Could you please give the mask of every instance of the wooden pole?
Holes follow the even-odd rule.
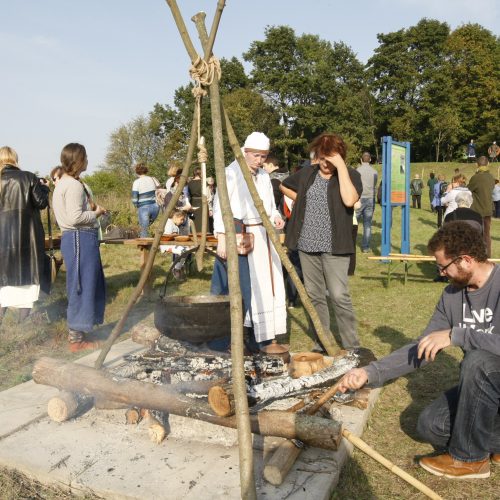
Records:
[[[251,500],[256,498],[256,493],[253,468],[253,446],[251,433],[243,362],[244,357],[242,299],[240,286],[239,267],[239,258],[237,253],[233,214],[231,209],[225,174],[224,153],[222,133],[222,121],[218,78],[217,74],[209,88],[212,119],[212,124],[214,131],[214,153],[219,197],[225,230],[225,235],[227,251],[228,280],[231,305],[231,338],[232,380],[236,417],[238,424],[239,456],[241,492],[242,498]],[[205,59],[211,55],[211,49],[205,26],[205,13],[199,13],[191,18],[195,22],[202,45],[206,48]]]
[[[256,496],[255,482],[253,478],[253,450],[246,393],[246,386],[244,378],[243,355],[243,327],[242,298],[239,283],[239,267],[233,218],[225,178],[222,132],[222,122],[220,114],[220,104],[217,74],[210,88],[211,111],[214,141],[214,158],[219,197],[226,235],[228,275],[228,280],[230,295],[231,321],[231,352],[233,364],[233,388],[236,400],[236,416],[238,423],[238,430],[240,461],[240,478],[242,498],[253,500]],[[194,48],[175,0],[166,0],[172,12],[175,21],[191,61],[195,62],[198,56]],[[206,51],[211,54],[218,24],[226,1],[219,0],[211,34],[211,39],[207,40]],[[204,24],[205,15],[201,13],[193,18],[197,23]]]
[[[166,223],[178,200],[186,183],[191,163],[197,140],[197,125],[196,114],[194,112],[189,145],[186,158],[183,167],[178,186],[160,219],[147,260],[143,269],[138,283],[135,288],[119,321],[104,344],[94,366],[98,369],[101,368],[107,355],[113,344],[122,331],[126,321],[130,312],[141,295],[143,289],[149,277],[159,246],[160,240],[164,230]]]
[[[437,500],[442,500],[442,497],[437,494],[428,487],[384,457],[368,445],[361,439],[345,429],[343,429],[342,434],[348,441],[381,464],[389,470],[423,493],[428,497]]]
[[[77,364],[45,357],[40,359],[35,363],[32,374],[35,382],[103,400],[120,403],[132,407],[162,411],[231,428],[237,428],[237,421],[235,417],[225,418],[214,415],[208,404],[200,403],[185,395],[176,391],[175,386],[161,385],[122,378],[108,372]],[[293,439],[299,439],[308,445],[325,449],[336,450],[342,438],[341,424],[333,420],[279,411],[263,411],[249,418],[251,432],[262,435],[268,435]]]

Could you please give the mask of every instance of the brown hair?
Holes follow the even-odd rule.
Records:
[[[193,171],[193,177],[201,177],[202,173],[202,169],[199,167],[195,167]]]
[[[467,255],[472,257],[478,262],[486,262],[488,257],[482,234],[468,223],[464,221],[453,221],[445,224],[432,236],[428,243],[428,252],[433,253],[439,250],[443,250],[446,257],[453,258],[463,255]]]
[[[51,170],[50,174],[50,178],[54,183],[56,179],[56,177],[59,178],[62,176],[63,172],[62,166],[58,165]]]
[[[487,157],[485,156],[480,156],[477,160],[477,165],[480,167],[486,167],[489,165],[489,161]]]
[[[85,161],[87,157],[86,150],[83,145],[76,143],[70,143],[65,146],[61,152],[61,166],[64,172],[74,178],[78,178],[79,174],[85,169]]]
[[[144,175],[148,173],[148,167],[143,163],[138,163],[135,167],[135,171],[137,175]]]
[[[180,172],[178,171],[182,171],[182,167],[181,167],[179,162],[175,161],[174,161],[169,165],[168,174],[171,178],[172,177],[178,176]]]
[[[462,174],[458,174],[454,176],[453,175],[452,182],[455,183],[456,183],[460,185],[461,186],[465,186],[467,182],[467,178]]]
[[[309,150],[314,153],[315,158],[317,159],[321,156],[329,156],[335,153],[340,155],[346,161],[347,147],[343,139],[339,135],[331,133],[324,133],[314,139],[310,145]]]

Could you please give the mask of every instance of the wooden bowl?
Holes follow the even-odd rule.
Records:
[[[174,234],[165,234],[161,236],[161,242],[166,242],[174,240],[175,236]]]
[[[180,242],[187,242],[191,240],[190,236],[187,236],[182,235],[178,236],[175,236],[175,241]]]
[[[207,237],[206,241],[211,242],[216,242],[219,240],[214,236],[212,235],[208,236],[207,234]]]
[[[324,356],[319,353],[307,352],[303,352],[292,355],[290,366],[290,377],[295,378],[311,375],[316,372],[321,370],[326,367]]]

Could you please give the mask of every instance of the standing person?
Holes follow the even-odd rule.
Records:
[[[269,156],[263,166],[263,167],[269,175],[270,177],[274,195],[276,206],[284,218],[283,201],[283,195],[280,189],[281,184],[284,179],[289,176],[288,168],[284,165],[280,166],[277,158]]]
[[[85,147],[77,143],[70,143],[64,147],[61,153],[61,165],[64,173],[56,185],[53,196],[53,207],[57,222],[62,232],[61,249],[66,267],[66,284],[68,305],[67,314],[69,349],[73,352],[88,349],[95,349],[99,347],[98,342],[89,341],[89,334],[95,325],[103,324],[105,305],[105,280],[99,250],[96,221],[106,210],[97,204],[92,209],[90,197],[84,185],[78,178],[86,170],[88,163]]]
[[[339,390],[343,392],[348,389],[356,390],[368,383],[372,386],[381,386],[384,382],[407,374],[435,360],[439,353],[451,346],[461,347],[465,356],[460,366],[460,376],[458,385],[449,389],[423,410],[418,419],[417,430],[421,437],[443,453],[420,458],[419,464],[430,473],[452,479],[485,478],[490,476],[490,458],[493,463],[500,464],[500,267],[488,262],[484,243],[478,231],[464,221],[446,223],[428,242],[428,250],[435,258],[441,274],[448,276],[451,284],[445,288],[430,320],[421,337],[380,360],[372,362],[367,366],[349,371],[341,380]]]
[[[430,202],[431,212],[434,212],[434,207],[432,203],[434,198],[434,187],[437,182],[438,182],[433,172],[432,171],[429,175],[429,180],[428,178],[427,184],[429,191],[429,198]]]
[[[49,194],[49,187],[33,173],[21,170],[18,165],[18,155],[14,149],[6,146],[0,148],[0,310],[0,324],[8,307],[18,309],[20,322],[28,318],[36,301],[39,297],[40,286],[49,283],[43,283],[45,264],[45,237],[40,215],[40,211],[48,206]]]
[[[496,141],[493,141],[493,142],[488,149],[488,153],[490,162],[492,163],[498,161],[498,157],[500,153],[500,148],[496,143]]]
[[[495,208],[494,215],[495,218],[500,218],[500,183],[499,179],[495,179],[495,183],[494,188],[492,194],[492,199]]]
[[[488,257],[491,257],[491,237],[490,233],[491,225],[491,219],[493,211],[492,197],[492,193],[495,183],[495,181],[488,168],[489,164],[488,159],[484,156],[480,156],[477,161],[478,169],[476,173],[471,178],[468,187],[473,196],[473,203],[471,208],[480,214],[483,219],[483,237],[486,245]]]
[[[207,177],[206,181],[207,183],[207,194],[208,216],[208,232],[213,234],[213,206],[216,190],[215,185],[215,181],[213,177]]]
[[[246,328],[247,346],[254,350],[287,331],[285,292],[281,261],[268,236],[253,201],[239,164],[235,159],[225,170],[230,203],[234,218],[236,232],[241,233],[244,227],[246,231],[254,234],[254,249],[247,255],[239,255],[239,265],[240,283],[244,307],[244,324]],[[270,147],[269,137],[260,132],[253,132],[246,138],[243,148],[243,153],[257,191],[263,203],[265,211],[277,229],[283,229],[284,222],[275,206],[273,191],[269,176],[262,167],[267,157]],[[226,263],[227,256],[225,232],[219,200],[216,193],[214,203],[214,233],[218,238],[217,253],[211,284],[211,295],[223,295],[229,293]]]
[[[362,218],[363,224],[363,234],[361,246],[362,252],[366,253],[370,252],[371,230],[373,217],[375,206],[376,187],[377,183],[378,175],[375,169],[370,165],[371,157],[370,153],[364,152],[361,158],[361,165],[357,168],[357,172],[360,174],[362,183],[362,192],[360,200],[361,206],[356,212],[356,217],[359,222]]]
[[[350,257],[355,248],[352,237],[354,206],[362,194],[363,186],[360,173],[356,170],[347,167],[345,162],[347,147],[342,138],[336,134],[324,133],[313,140],[310,149],[314,155],[313,165],[309,168],[303,168],[283,181],[282,188],[283,193],[295,201],[285,238],[285,245],[291,249],[298,249],[303,273],[305,288],[318,314],[324,329],[330,331],[330,317],[326,294],[327,290],[332,302],[343,347],[347,349],[359,347],[359,340],[356,328],[356,321],[348,286],[348,272]],[[315,350],[323,349],[316,334]]]
[[[132,188],[132,203],[138,210],[138,217],[140,228],[140,238],[149,237],[149,227],[156,219],[160,209],[156,201],[156,190],[160,183],[154,178],[147,175],[149,169],[144,163],[140,163],[135,166],[135,171],[138,177],[133,183]]]
[[[437,179],[438,179],[434,187],[434,196],[432,201],[432,205],[434,210],[437,214],[437,227],[440,228],[442,223],[444,208],[441,202],[441,198],[446,191],[447,186],[445,186],[444,175],[439,174]]]
[[[189,200],[190,200],[193,221],[197,232],[201,232],[203,228],[202,225],[202,181],[201,174],[202,176],[202,171],[200,167],[196,167],[193,172],[193,176],[191,180],[187,183]]]
[[[467,147],[467,154],[468,162],[471,163],[476,161],[476,146],[474,143],[473,139],[471,139],[470,142]]]
[[[441,197],[441,204],[446,207],[443,217],[446,218],[446,216],[452,212],[457,209],[457,205],[456,198],[459,193],[466,192],[470,192],[466,185],[467,183],[467,178],[463,174],[459,174],[454,176],[451,183],[447,187],[447,191],[445,195]]]
[[[410,181],[410,191],[412,198],[412,207],[415,208],[421,209],[421,201],[422,191],[424,186],[419,174],[415,174],[414,178]]]

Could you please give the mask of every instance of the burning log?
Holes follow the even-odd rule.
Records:
[[[355,354],[351,352],[342,357],[335,360],[332,365],[311,375],[293,379],[289,377],[281,377],[252,386],[247,393],[252,403],[264,403],[272,400],[299,395],[312,388],[330,385],[335,380],[351,369],[357,366],[358,362],[358,358]],[[209,404],[217,415],[224,416],[228,416],[234,414],[234,397],[232,393],[232,389],[230,385],[216,386],[210,389],[209,394]]]
[[[76,392],[147,409],[154,409],[227,427],[236,428],[236,421],[235,417],[225,418],[214,415],[208,405],[196,401],[176,391],[172,387],[140,382],[135,380],[121,379],[103,371],[80,365],[44,357],[35,362],[33,373],[34,382]],[[330,420],[278,411],[266,411],[249,417],[252,433],[284,437],[288,439],[299,439],[308,445],[325,449],[336,450],[341,438],[341,423]]]

